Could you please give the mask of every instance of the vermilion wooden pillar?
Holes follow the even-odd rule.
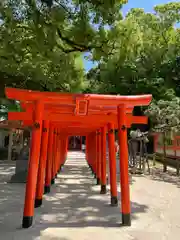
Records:
[[[97,144],[96,142],[97,146],[97,161],[96,159],[97,165],[96,165],[97,167],[97,185],[100,185],[101,181],[101,132],[99,129],[97,132]]]
[[[123,104],[119,106],[118,107],[118,129],[120,152],[120,166],[121,194],[121,202],[122,220],[122,224],[128,226],[132,225],[131,224],[130,209],[130,199],[129,182],[128,163],[128,153],[127,134],[126,115],[126,109],[124,104]]]
[[[93,133],[93,137],[91,141],[92,141],[92,147],[91,151],[92,155],[92,167],[94,174],[94,178],[97,179],[97,168],[98,162],[97,164],[98,160],[98,137],[97,132],[93,132],[92,135]]]
[[[68,138],[64,137],[63,136],[62,143],[63,154],[62,157],[62,166],[64,166],[66,160],[66,156],[68,151],[68,140],[66,140],[70,138],[66,137]]]
[[[91,136],[90,135],[90,134],[86,136],[86,160],[89,167],[91,171],[93,171],[92,168],[92,153],[90,152],[91,144],[90,146],[90,141],[89,141]]]
[[[22,225],[23,228],[27,228],[31,226],[33,221],[34,210],[34,206],[36,190],[37,181],[38,169],[40,153],[41,140],[42,128],[42,121],[44,106],[42,101],[36,101],[35,103],[34,118],[34,125],[32,131],[31,144],[30,155],[28,171],[26,187],[25,199],[24,210]]]
[[[106,194],[106,127],[102,127],[104,128],[101,128],[101,189],[100,194]]]
[[[38,179],[36,191],[35,207],[38,207],[42,205],[42,198],[44,190],[45,172],[47,156],[48,139],[49,131],[49,121],[43,121],[43,125],[41,141],[41,150],[39,166],[38,175]]]
[[[52,173],[51,180],[51,184],[54,184],[55,182],[55,162],[56,148],[56,138],[57,136],[56,129],[54,126],[53,130],[53,134],[54,132],[53,137],[53,144],[52,159]]]
[[[64,165],[67,157],[68,149],[68,136],[65,136],[64,140],[65,148],[65,152],[64,156],[63,165]]]
[[[66,147],[65,144],[65,137],[61,135],[60,136],[59,142],[60,148],[60,152],[59,167],[59,172],[60,172],[64,163],[63,161],[64,161],[66,149],[64,148]]]
[[[58,129],[58,135],[57,146],[58,144],[57,149],[58,153],[57,154],[57,173],[61,172],[59,171],[60,169],[60,163],[61,165],[60,160],[61,151],[60,136],[60,129]]]
[[[87,135],[86,138],[86,143],[85,156],[88,166],[90,167],[89,164],[89,155],[88,154],[89,152],[88,147],[89,149],[88,143],[89,139],[89,135]]]
[[[115,145],[114,147],[115,142],[114,129],[114,124],[110,123],[108,125],[108,137],[109,155],[109,167],[110,179],[110,183],[111,201],[111,206],[116,206],[118,205],[117,192],[117,186],[116,169],[116,158]]]
[[[90,169],[93,175],[94,173],[95,175],[95,168],[94,164],[95,154],[95,146],[96,148],[95,144],[96,144],[94,141],[94,135],[95,134],[91,133],[90,134],[86,136],[86,150],[87,162]]]
[[[57,147],[56,162],[56,177],[58,173],[60,168],[60,130],[58,127],[57,132]]]
[[[58,128],[56,128],[56,132],[55,136],[56,134],[55,139],[55,145],[54,160],[54,164],[55,162],[54,167],[54,178],[57,178],[57,161],[58,147]]]
[[[62,155],[63,151],[62,150],[61,139],[62,135],[59,129],[59,142],[58,140],[59,148],[59,166],[58,170],[59,174],[61,170],[62,159]]]
[[[54,178],[57,178],[57,163],[58,149],[58,128],[56,128],[55,144],[54,159],[54,164],[55,162],[54,167]]]
[[[58,133],[58,157],[57,158],[58,164],[57,168],[58,166],[57,171],[59,174],[61,170],[61,158],[62,154],[61,143],[61,133],[59,128]]]
[[[60,172],[65,163],[68,149],[68,136],[64,135],[61,135],[60,138],[61,139],[60,142],[61,149],[60,152],[61,150],[60,157],[60,163],[61,161],[60,168]]]
[[[88,137],[90,135],[86,135],[85,146],[85,154],[87,158],[88,152],[88,140],[89,142]]]
[[[44,191],[45,193],[49,193],[50,191],[51,182],[52,174],[52,160],[53,144],[53,135],[54,135],[53,131],[53,127],[50,125],[49,133],[48,144],[48,152],[47,157],[46,172],[45,183],[45,187]]]
[[[97,174],[98,158],[98,137],[97,132],[93,132],[93,137],[92,141],[93,145],[92,152],[93,153],[92,158],[92,165],[94,173],[94,178],[97,179]]]

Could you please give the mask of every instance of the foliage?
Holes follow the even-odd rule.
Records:
[[[107,33],[108,38],[112,40],[107,45],[107,54],[101,55],[101,57],[94,53],[94,60],[99,60],[99,65],[94,69],[90,70],[87,76],[90,88],[94,86],[93,91],[107,93],[118,94],[134,94],[151,93],[156,100],[165,98],[164,94],[168,88],[174,88],[176,95],[180,96],[179,78],[180,78],[179,66],[180,62],[179,58],[180,54],[180,33],[179,29],[173,26],[180,21],[180,3],[176,2],[158,6],[155,7],[155,14],[151,13],[146,13],[141,9],[132,9],[122,21],[118,21]]]
[[[175,132],[176,134],[179,132],[180,128],[180,98],[176,96],[173,90],[169,89],[166,93],[166,99],[164,100],[162,99],[157,101],[157,102],[153,101],[150,105],[148,109],[146,111],[147,116],[149,116],[154,126],[152,130],[156,132],[160,132],[162,133],[161,138],[162,136],[163,146],[163,171],[165,172],[167,171],[166,150],[166,146],[168,143],[169,137],[170,135],[172,140],[173,139]]]
[[[175,96],[174,92],[173,90],[169,90],[165,95],[166,95],[166,100],[162,100],[154,101],[151,103],[149,107],[146,111],[147,116],[149,116],[154,126],[153,130],[156,131],[165,132],[169,132],[173,131],[174,132],[178,132],[180,129],[180,98]]]
[[[109,0],[100,1],[88,0],[76,0],[66,1],[60,0],[1,0],[0,5],[0,20],[1,24],[0,31],[0,75],[1,81],[0,86],[2,90],[5,84],[9,86],[50,91],[54,90],[59,91],[79,91],[82,87],[84,76],[83,62],[82,53],[88,51],[92,51],[96,48],[101,50],[102,44],[108,42],[105,32],[105,26],[113,24],[114,21],[121,19],[120,7],[127,0],[117,0],[113,1]]]
[[[18,101],[4,99],[0,99],[0,121],[7,120],[8,114],[8,112],[13,111],[11,112],[16,112],[21,111],[21,109],[20,105]]]
[[[58,90],[62,91],[63,90],[69,91],[71,82],[72,81],[77,78],[79,79],[78,83],[80,84],[83,79],[83,67],[75,64],[76,59],[80,57],[78,54],[67,55],[58,49],[55,45],[52,50],[51,42],[45,42],[37,36],[34,27],[30,22],[30,20],[26,22],[13,19],[12,13],[10,10],[11,17],[10,15],[9,21],[6,16],[1,27],[0,50],[0,66],[1,88],[2,90],[4,85],[16,87],[43,90],[47,91]]]

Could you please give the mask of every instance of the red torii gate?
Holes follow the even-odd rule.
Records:
[[[38,207],[42,204],[43,188],[46,193],[50,191],[50,187],[65,161],[67,150],[67,140],[69,135],[75,135],[86,136],[86,158],[89,166],[97,179],[97,184],[101,184],[101,194],[106,194],[106,134],[108,131],[110,172],[111,202],[112,207],[118,204],[117,196],[116,167],[116,161],[114,143],[114,129],[118,129],[118,133],[120,149],[120,166],[121,188],[121,203],[122,221],[123,225],[131,225],[130,214],[130,201],[129,190],[128,167],[127,129],[133,123],[138,123],[147,124],[147,117],[136,117],[132,115],[133,106],[145,106],[149,105],[152,95],[128,96],[98,95],[94,94],[74,94],[43,92],[10,88],[5,89],[7,98],[12,99],[19,100],[25,112],[8,113],[8,120],[22,120],[24,125],[32,126],[32,134],[30,155],[24,209],[24,213],[22,227],[27,228],[32,225],[34,211],[34,207]]]

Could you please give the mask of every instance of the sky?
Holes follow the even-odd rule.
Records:
[[[123,14],[123,16],[125,16],[131,8],[144,8],[145,12],[153,12],[153,9],[155,5],[164,4],[169,2],[173,2],[169,0],[129,0],[127,4],[123,6],[122,10]],[[84,60],[85,68],[86,72],[87,71],[92,68],[95,64],[90,61]],[[177,2],[180,0],[173,0]]]

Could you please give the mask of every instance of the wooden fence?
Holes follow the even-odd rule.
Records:
[[[165,147],[166,153],[167,155],[180,156],[180,136],[176,135],[173,136],[170,132],[168,136],[167,134]],[[163,138],[162,133],[155,133],[153,134],[154,138],[154,152],[157,153],[161,153],[163,150]]]

